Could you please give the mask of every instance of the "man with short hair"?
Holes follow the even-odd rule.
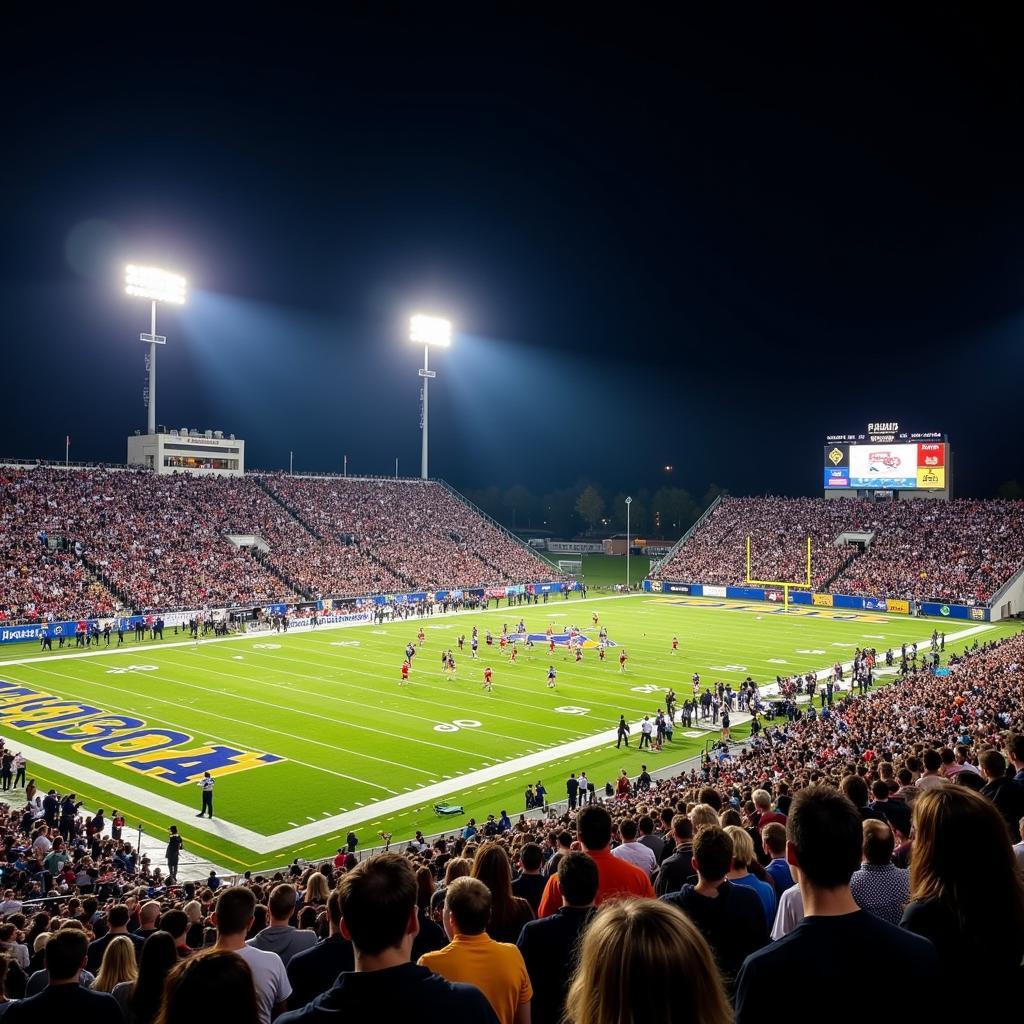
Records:
[[[541,871],[543,864],[543,851],[536,843],[525,843],[521,849],[519,855],[520,874],[512,881],[513,895],[527,900],[536,916],[546,883]]]
[[[127,936],[135,948],[136,963],[140,955],[145,940],[129,932],[127,926],[130,919],[130,912],[127,906],[123,904],[118,904],[110,908],[106,915],[108,929],[106,933],[89,944],[87,966],[89,971],[95,975],[98,971],[106,948],[116,936]]]
[[[529,976],[521,953],[513,944],[493,941],[486,931],[491,913],[492,897],[487,887],[478,879],[463,877],[454,880],[446,889],[443,919],[444,928],[451,941],[444,949],[421,956],[419,963],[451,981],[473,984],[481,990],[502,1024],[530,1024],[530,1002],[533,994]]]
[[[662,861],[655,883],[655,892],[659,896],[678,891],[694,876],[692,865],[693,854],[692,849],[692,838],[693,832],[692,823],[686,814],[676,814],[671,821],[671,835],[675,843],[674,851]]]
[[[776,822],[771,822],[766,825],[761,833],[762,843],[765,851],[771,859],[765,867],[765,871],[774,882],[777,895],[781,898],[782,894],[795,884],[790,867],[785,859],[786,837],[786,831],[784,826]]]
[[[612,855],[641,869],[650,877],[656,866],[656,857],[651,849],[637,841],[638,828],[635,821],[628,818],[619,823],[619,834],[622,842],[612,850]]]
[[[212,919],[217,931],[216,949],[233,952],[246,961],[252,973],[255,990],[259,1024],[270,1024],[271,1019],[283,1011],[292,990],[279,954],[246,944],[245,937],[254,920],[255,898],[251,890],[240,885],[226,888],[218,897]]]
[[[340,973],[353,971],[355,967],[354,955],[351,942],[341,934],[341,894],[336,888],[330,894],[327,904],[329,934],[327,938],[308,949],[295,953],[287,964],[287,975],[293,990],[289,1000],[289,1009],[301,1008],[329,989]]]
[[[49,979],[47,987],[40,993],[10,1004],[4,1019],[13,1023],[36,1024],[43,1022],[73,1022],[77,1024],[121,1024],[124,1019],[120,1006],[109,994],[91,991],[80,983],[88,952],[88,941],[84,932],[74,928],[65,928],[52,935],[45,948],[44,958]]]
[[[174,909],[162,914],[160,921],[160,929],[169,933],[174,940],[178,959],[183,959],[195,952],[187,944],[185,938],[189,925],[188,917],[182,910]]]
[[[915,785],[918,790],[924,790],[940,787],[949,783],[948,778],[941,771],[942,765],[941,754],[936,750],[931,748],[923,752],[921,760],[924,771],[916,781]]]
[[[909,872],[892,864],[895,841],[892,829],[887,822],[869,819],[863,821],[863,865],[852,875],[850,886],[852,896],[859,907],[892,924],[899,925],[909,898]]]
[[[559,862],[558,876],[563,905],[553,916],[528,922],[524,925],[517,944],[525,962],[533,990],[533,997],[530,1004],[531,1024],[558,1024],[564,1014],[566,993],[573,974],[579,939],[594,913],[594,901],[598,885],[598,871],[595,862],[583,852],[570,852]]]
[[[595,905],[600,906],[605,900],[619,896],[636,896],[644,898],[653,898],[655,894],[648,874],[634,865],[612,855],[608,849],[611,840],[612,822],[610,814],[605,808],[596,805],[586,807],[579,812],[577,820],[579,839],[585,851],[597,864],[599,879],[598,891],[595,900]],[[557,876],[553,875],[548,878],[538,913],[539,918],[554,915],[563,904]]]
[[[1015,782],[1007,773],[1007,764],[1001,752],[993,748],[981,753],[979,760],[983,776],[986,782],[980,793],[994,804],[1006,823],[1010,837],[1015,835],[1019,819],[1024,813],[1024,788]]]
[[[731,991],[736,974],[748,955],[766,945],[769,941],[767,920],[761,900],[753,890],[729,881],[726,876],[733,863],[733,840],[719,825],[706,825],[698,831],[693,843],[692,868],[697,872],[698,884],[684,884],[679,891],[663,896],[662,900],[682,910],[708,941],[727,988]]]
[[[142,905],[139,912],[139,926],[133,934],[144,941],[150,935],[159,930],[165,930],[157,927],[161,914],[161,908],[159,903],[153,900],[149,900]]]
[[[804,919],[789,934],[746,958],[736,984],[736,1024],[763,1022],[779,978],[799,978],[800,998],[787,1001],[786,1024],[820,1024],[823,1014],[836,1007],[836,994],[849,990],[851,965],[861,962],[867,950],[875,963],[886,965],[898,974],[898,987],[890,991],[915,994],[915,1015],[924,1020],[939,1019],[938,994],[944,991],[939,979],[937,954],[931,943],[860,909],[850,893],[850,879],[860,862],[863,839],[861,816],[848,798],[825,785],[800,789],[793,800],[787,826],[787,860],[799,870],[799,882],[804,904]],[[841,1019],[851,1019],[850,1008],[844,1007]]]
[[[456,1024],[497,1024],[497,1018],[483,994],[473,986],[451,983],[410,960],[412,945],[419,927],[416,875],[410,861],[397,853],[385,853],[367,859],[343,875],[339,887],[341,916],[340,933],[353,946],[355,970],[340,974],[330,989],[302,1008],[286,1013],[274,1024],[335,1024],[339,1021],[370,1021],[384,1016],[393,1021],[425,1020]]]
[[[272,890],[268,903],[269,925],[247,942],[248,946],[277,954],[286,968],[294,955],[312,948],[317,944],[316,933],[310,930],[300,930],[290,926],[290,919],[295,912],[296,902],[296,888],[289,884],[279,884]]]
[[[760,831],[766,825],[772,822],[776,822],[785,825],[787,819],[785,815],[771,809],[771,794],[763,788],[752,791],[752,798],[757,816],[756,826]]]
[[[638,817],[637,824],[639,832],[638,842],[652,850],[655,856],[656,863],[660,863],[664,858],[664,850],[665,842],[662,836],[655,834],[655,824],[653,819],[648,813]]]

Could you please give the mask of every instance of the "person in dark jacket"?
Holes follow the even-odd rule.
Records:
[[[686,815],[678,814],[673,817],[671,825],[671,836],[675,844],[674,851],[663,860],[656,877],[655,886],[656,895],[660,896],[679,891],[687,882],[696,877],[692,864],[693,855],[692,838],[692,823]]]
[[[341,896],[337,889],[330,893],[327,905],[329,934],[327,938],[311,948],[294,955],[287,965],[287,975],[293,991],[288,1001],[289,1010],[301,1008],[328,990],[341,973],[355,970],[354,954],[351,942],[341,934]]]
[[[595,862],[583,852],[569,852],[559,861],[558,876],[563,905],[553,916],[528,922],[524,925],[517,944],[526,965],[533,991],[530,1007],[532,1024],[558,1024],[564,1014],[566,991],[573,975],[578,941],[594,912],[594,903],[598,886],[598,871]]]
[[[341,935],[352,943],[355,969],[339,974],[331,988],[301,1009],[291,1010],[277,1018],[276,1024],[335,1024],[340,1020],[375,1020],[383,1014],[396,1021],[417,1019],[443,1021],[447,1024],[497,1024],[497,1017],[483,994],[475,986],[449,982],[426,968],[409,962],[419,925],[416,876],[410,862],[399,854],[385,853],[367,859],[344,875],[339,886],[341,909]]]
[[[986,784],[980,791],[982,795],[991,801],[1007,824],[1010,836],[1015,837],[1019,827],[1019,820],[1024,814],[1024,787],[1015,782],[1007,773],[1007,767],[1002,752],[992,749],[981,754],[980,765]]]

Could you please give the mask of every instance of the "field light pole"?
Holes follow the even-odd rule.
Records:
[[[628,592],[630,584],[630,506],[633,498],[627,496],[625,500],[627,520],[626,523],[627,528],[626,533],[626,539],[627,543],[626,550],[626,586]]]
[[[421,454],[421,479],[428,480],[428,417],[429,379],[436,377],[436,372],[429,369],[429,346],[449,347],[451,340],[451,323],[446,319],[419,314],[411,317],[409,339],[414,343],[421,343],[424,347],[424,365],[417,373],[423,380],[421,414],[422,447]]]
[[[153,267],[144,267],[130,264],[126,267],[125,286],[126,293],[131,296],[151,300],[151,332],[140,334],[140,340],[149,344],[149,371],[147,400],[148,412],[147,434],[152,435],[156,434],[156,346],[166,344],[166,337],[156,334],[156,324],[157,302],[166,302],[179,305],[185,303],[186,282],[184,277]]]

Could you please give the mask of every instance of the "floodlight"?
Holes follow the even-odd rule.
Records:
[[[411,317],[409,338],[412,342],[445,347],[449,346],[451,341],[451,323],[447,319],[418,314]]]
[[[127,265],[126,270],[126,294],[133,296],[161,302],[180,304],[185,303],[186,279],[179,275],[156,268]]]

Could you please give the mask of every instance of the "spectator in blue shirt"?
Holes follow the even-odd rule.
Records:
[[[748,833],[740,826],[732,825],[725,829],[733,843],[733,858],[732,867],[726,877],[735,884],[751,888],[761,901],[766,917],[767,926],[770,931],[774,920],[777,902],[777,898],[773,887],[770,883],[762,881],[749,872],[749,866],[755,859],[753,841]]]

